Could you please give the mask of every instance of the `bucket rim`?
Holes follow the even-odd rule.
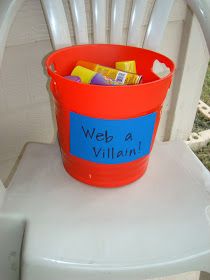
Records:
[[[166,80],[171,79],[175,71],[175,64],[170,58],[166,56],[161,53],[151,50],[143,48],[132,46],[123,45],[115,44],[82,44],[78,45],[75,45],[69,46],[53,51],[49,54],[48,55],[45,60],[45,68],[48,74],[52,79],[57,80],[57,79],[66,80],[65,78],[51,69],[51,65],[53,64],[53,60],[55,56],[70,49],[77,48],[83,48],[88,46],[101,47],[99,46],[121,47],[135,49],[142,50],[146,52],[151,53],[168,62],[168,66],[164,61],[162,62],[158,59],[159,63],[163,63],[170,69],[170,73],[163,77],[158,77],[158,79],[153,81],[138,84],[130,85],[99,85],[80,83],[71,80],[67,80],[69,84],[75,85],[75,84],[80,87],[90,88],[91,86],[91,89],[96,88],[97,90],[100,86],[100,88],[113,89],[118,89],[124,87],[128,88],[126,89],[131,89],[135,87],[144,87],[155,84],[159,82],[162,82]],[[153,71],[152,72],[155,74]]]

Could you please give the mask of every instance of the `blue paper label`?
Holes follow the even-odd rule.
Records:
[[[93,162],[107,164],[114,164],[130,162],[139,158],[146,156],[150,151],[150,150],[156,117],[156,113],[151,113],[151,114],[135,118],[115,120],[111,120],[88,117],[76,113],[70,112],[70,153],[75,156]]]

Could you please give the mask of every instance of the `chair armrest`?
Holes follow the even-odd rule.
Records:
[[[199,0],[201,1],[195,0],[186,0],[187,3],[192,10],[195,14],[201,26],[207,45],[209,52],[210,55],[210,1],[208,0]]]

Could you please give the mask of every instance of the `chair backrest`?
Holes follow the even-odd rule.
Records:
[[[105,43],[122,44],[123,40],[123,27],[126,4],[127,0],[112,0],[111,9],[111,29],[109,38],[106,37],[107,17],[109,10],[106,0],[92,0],[92,17],[94,36],[94,43]],[[41,0],[45,13],[52,39],[53,45],[55,49],[71,44],[70,34],[62,0],[56,0],[52,1],[48,0]],[[150,19],[143,42],[142,47],[155,50],[158,50],[166,27],[171,9],[175,0],[169,0],[165,1],[161,0],[156,0],[153,7]],[[76,44],[85,44],[90,43],[88,36],[87,22],[87,18],[84,0],[69,0],[73,21],[75,35],[76,35]],[[140,46],[139,37],[140,39],[141,26],[143,21],[146,8],[147,0],[133,0],[130,18],[129,29],[127,35],[126,44],[136,46]],[[188,4],[197,16],[203,30],[209,50],[210,52],[210,1],[206,0],[199,1],[195,0],[186,0]]]
[[[198,40],[200,30],[196,32],[196,21],[195,14],[200,23],[210,53],[210,0],[156,0],[152,1],[144,0],[110,0],[67,0],[69,5],[64,7],[62,0],[41,0],[46,19],[51,37],[52,45],[56,49],[74,44],[101,43],[126,44],[159,51],[165,32],[172,9],[178,2],[185,2],[190,7],[183,31],[177,68],[182,68],[181,73],[177,73],[173,90],[173,95],[169,93],[168,103],[163,110],[163,118],[167,118],[162,139],[167,140],[179,138],[186,139],[189,135],[192,128],[201,91],[203,81],[207,65],[206,53],[203,56],[201,64],[204,70],[199,73],[189,71],[189,64],[194,63],[192,58],[194,51],[192,45],[199,51],[206,52],[197,45],[193,40]],[[191,109],[188,108],[189,98],[186,97],[186,92],[190,90],[192,91],[191,95],[192,103]],[[70,9],[72,25],[69,30],[69,21],[66,16],[66,9]],[[197,79],[197,75],[201,75],[195,85],[190,86],[190,80]],[[72,42],[70,35],[73,29],[76,39]],[[87,10],[87,2],[91,3],[89,12]],[[148,11],[148,1],[151,4]],[[147,19],[145,24],[145,14]],[[125,30],[125,22],[127,28]],[[181,121],[184,117],[184,122]],[[199,62],[195,61],[195,64]]]
[[[141,27],[147,7],[147,0],[133,0],[131,10],[129,27],[126,40],[123,40],[124,36],[123,28],[125,11],[130,0],[112,0],[111,7],[109,7],[109,0],[92,0],[92,6],[93,40],[94,43],[107,43],[122,44],[123,42],[129,45],[140,46],[154,50],[158,50],[161,43],[171,9],[175,0],[156,0],[153,7],[149,22],[147,26],[147,30],[143,35],[144,39],[140,41],[141,35]],[[50,31],[53,47],[57,49],[71,44],[70,33],[64,7],[62,0],[41,0]],[[2,0],[0,14],[0,67],[1,64],[8,34],[13,21],[16,14],[24,0]],[[71,10],[75,35],[77,44],[91,43],[88,36],[87,17],[85,6],[85,0],[68,0]],[[199,19],[210,53],[210,1],[206,0],[196,1],[198,0],[185,0]],[[109,37],[107,35],[107,20],[110,14],[111,9],[111,20]]]
[[[69,0],[73,23],[74,31],[76,38],[76,44],[99,43],[104,43],[123,44],[124,32],[123,31],[124,18],[127,0],[113,0],[111,4],[111,12],[107,4],[109,2],[105,0],[92,0],[92,7],[93,37],[93,42],[91,42],[88,36],[87,17],[84,0]],[[64,7],[62,0],[41,0],[48,24],[51,37],[54,48],[57,49],[71,44],[70,34]],[[156,0],[153,7],[152,12],[145,37],[143,41],[143,47],[155,50],[158,50],[168,21],[168,19],[174,0],[169,0],[165,1],[161,0]],[[129,26],[125,43],[129,45],[140,46],[141,30],[141,26],[143,21],[146,8],[147,0],[134,0],[132,4]],[[110,11],[111,19],[109,36],[107,36],[107,19]]]

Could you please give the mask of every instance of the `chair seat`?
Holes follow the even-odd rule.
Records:
[[[103,189],[88,186],[75,180],[66,173],[62,165],[58,144],[29,144],[7,191],[1,214],[17,215],[26,220],[26,226],[22,256],[21,280],[28,280],[104,279],[139,279],[176,273],[193,270],[201,270],[210,271],[210,174],[186,145],[180,141],[170,143],[156,143],[153,150],[147,172],[141,179],[125,187],[113,189]]]

